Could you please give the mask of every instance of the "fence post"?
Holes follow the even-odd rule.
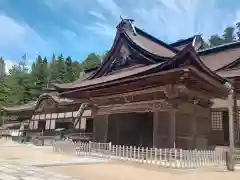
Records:
[[[150,162],[148,162],[152,164],[153,162],[153,149],[151,147],[150,152]]]
[[[181,149],[180,149],[179,153],[180,155],[180,159],[179,157],[180,161],[179,159],[180,163],[180,167],[183,168],[184,166],[183,154],[183,150]]]
[[[112,142],[109,142],[109,153],[108,151],[109,155],[109,159],[111,157],[112,153]]]
[[[134,159],[132,160],[136,161],[137,157],[136,159],[136,146],[134,146],[133,151],[133,157]]]
[[[154,147],[154,164],[157,164],[157,152],[158,152],[156,147],[155,149]]]
[[[130,148],[130,152],[129,157],[130,159],[128,160],[132,161],[133,156],[132,153],[133,150],[131,145]]]
[[[118,145],[114,146],[116,147],[116,156],[118,159],[119,155],[119,146]]]
[[[115,147],[116,146],[112,145],[112,153],[111,157],[115,158],[116,157],[115,153],[116,153]]]
[[[146,146],[145,151],[145,158],[143,159],[146,159],[146,163],[148,163],[149,159],[148,156],[149,158],[148,154],[149,156],[149,150]]]
[[[140,148],[139,146],[137,150],[138,152],[138,162],[140,162]]]
[[[126,146],[126,160],[129,160],[129,146]]]
[[[142,155],[141,158],[142,163],[144,163],[144,147],[142,147],[141,152]]]
[[[125,155],[126,157],[125,151],[126,147],[125,149],[126,146],[123,145],[122,148],[122,155],[124,161],[125,159]]]

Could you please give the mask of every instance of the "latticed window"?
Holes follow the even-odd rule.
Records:
[[[222,120],[223,115],[221,111],[214,111],[212,112],[211,113],[211,118],[212,130],[223,130],[223,118]]]
[[[240,111],[238,111],[236,119],[237,119],[237,126],[235,127],[239,126],[237,127],[240,128]]]

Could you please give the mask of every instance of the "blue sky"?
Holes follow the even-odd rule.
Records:
[[[13,64],[19,61],[21,56],[26,52],[29,65],[38,53],[44,56],[51,57],[53,52],[57,54],[62,53],[66,56],[70,55],[73,60],[82,60],[91,52],[101,53],[109,49],[115,34],[116,26],[120,20],[120,15],[134,19],[136,25],[164,41],[169,42],[173,42],[179,39],[188,37],[201,32],[206,38],[212,34],[221,33],[226,26],[233,25],[240,20],[240,1],[234,0],[153,0],[58,0],[0,0],[0,56],[3,56],[6,61],[8,69]]]

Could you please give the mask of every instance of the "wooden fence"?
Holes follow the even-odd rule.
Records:
[[[56,141],[53,146],[54,152],[62,152],[66,153],[75,154],[79,156],[94,156],[108,158],[118,160],[152,164],[164,167],[173,168],[195,168],[207,166],[211,166],[226,167],[226,151],[218,150],[193,150],[171,149],[166,149],[148,148],[127,146],[123,146],[113,145],[110,143],[94,143],[96,142],[82,143],[83,142],[75,143],[70,140],[65,141]]]

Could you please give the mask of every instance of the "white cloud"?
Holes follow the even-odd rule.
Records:
[[[217,5],[217,0],[207,0],[207,2],[202,0],[151,0],[147,1],[141,0],[137,3],[131,8],[123,7],[128,6],[126,2],[124,6],[117,5],[116,0],[95,0],[100,4],[101,8],[96,12],[94,10],[94,14],[97,18],[98,14],[100,19],[101,12],[103,12],[110,15],[106,16],[107,20],[107,23],[103,23],[98,21],[93,23],[89,28],[93,31],[98,34],[110,36],[114,36],[116,24],[120,21],[119,15],[127,15],[124,17],[133,18],[135,21],[137,26],[143,29],[149,33],[165,41],[172,42],[183,38],[187,38],[196,34],[203,34],[207,38],[211,35],[216,33],[221,34],[226,26],[231,25],[234,20],[232,15],[227,15],[224,9],[220,9]],[[237,19],[240,19],[240,12],[236,16]]]
[[[150,33],[161,38],[163,37],[170,41],[174,41],[182,38],[186,38],[192,35],[199,33],[203,33],[207,37],[213,34],[219,33],[223,30],[225,26],[232,23],[231,17],[226,15],[222,10],[218,8],[216,4],[216,0],[208,0],[207,2],[202,0],[152,0],[152,3],[141,4],[141,7],[135,7],[132,11],[134,13],[130,13],[139,25],[145,29]]]
[[[22,22],[19,22],[12,18],[4,14],[0,14],[0,22],[1,26],[0,37],[0,49],[6,54],[2,56],[8,55],[7,56],[17,55],[19,58],[25,53],[30,56],[31,56],[37,52],[41,52],[45,53],[49,51],[49,44],[32,28],[27,24]],[[7,59],[9,57],[3,57]]]
[[[90,14],[93,16],[97,18],[105,21],[106,19],[105,15],[104,17],[102,13],[97,12],[93,11],[89,11],[89,15]]]
[[[114,0],[96,0],[102,7],[104,9],[111,13],[111,15],[115,18],[119,19],[120,15],[122,15],[122,9],[118,6]]]
[[[240,10],[235,13],[235,17],[233,21],[233,25],[236,25],[236,23],[240,22]]]
[[[99,35],[103,35],[108,37],[113,38],[116,32],[116,28],[113,26],[109,24],[105,23],[95,22],[92,26],[88,26],[87,29],[91,30],[94,33]]]
[[[43,3],[46,5],[52,10],[56,12],[58,12],[65,8],[67,4],[68,5],[71,4],[71,3],[75,5],[75,2],[74,4],[72,0],[69,4],[69,0],[58,0],[56,3],[56,0],[43,0]]]
[[[10,69],[15,65],[17,64],[13,61],[11,60],[6,60],[4,61],[5,63],[5,73],[8,74]]]

